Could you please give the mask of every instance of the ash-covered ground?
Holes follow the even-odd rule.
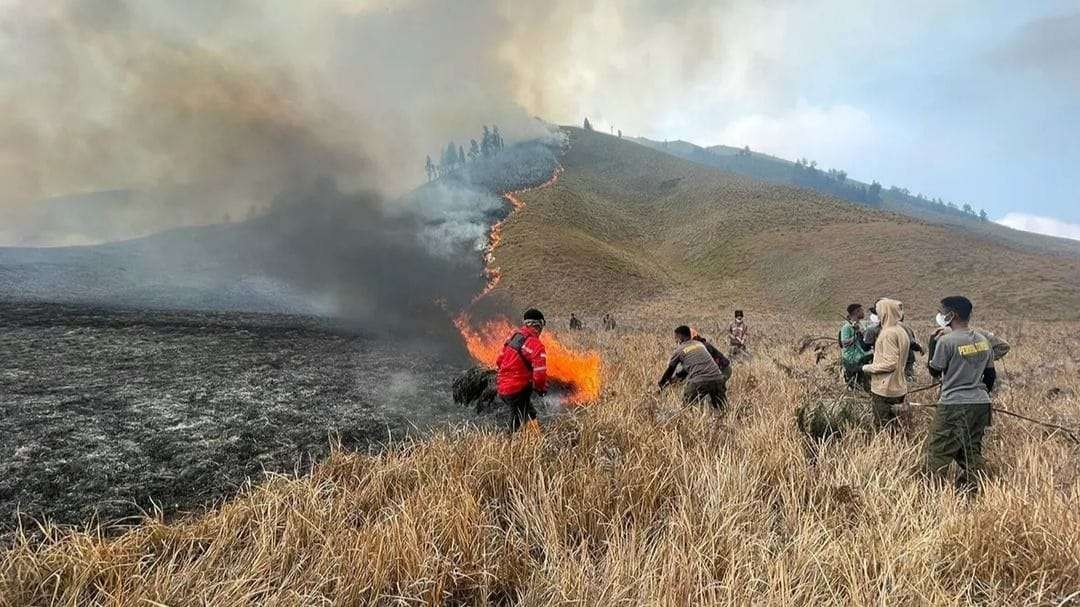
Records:
[[[230,494],[248,478],[258,478],[263,471],[291,472],[326,454],[333,435],[350,449],[369,449],[432,425],[476,420],[472,411],[453,404],[449,391],[453,377],[470,364],[465,353],[450,346],[434,347],[446,340],[394,340],[360,333],[342,324],[310,317],[239,313],[129,310],[54,304],[0,303],[0,528],[0,535],[15,526],[17,514],[68,524],[83,524],[96,515],[103,521],[115,521],[156,505],[168,514],[198,507]]]
[[[555,172],[562,137],[549,142],[525,141],[427,184],[393,203],[369,191],[342,192],[333,179],[320,176],[276,197],[267,214],[239,223],[177,229],[130,241],[83,247],[0,248],[0,538],[16,524],[20,516],[66,524],[110,522],[156,506],[169,514],[210,504],[264,471],[292,472],[327,454],[332,436],[348,449],[372,449],[429,426],[466,421],[499,423],[505,411],[477,412],[452,404],[451,385],[455,375],[472,365],[446,310],[464,310],[485,284],[482,253],[491,224],[509,211],[499,193],[543,183]]]

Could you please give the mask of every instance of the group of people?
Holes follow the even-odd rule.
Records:
[[[940,393],[926,445],[926,464],[931,473],[942,473],[955,460],[961,469],[956,483],[963,488],[973,488],[982,463],[982,438],[991,421],[991,394],[996,378],[994,363],[1008,353],[1010,345],[992,333],[970,327],[974,305],[966,296],[952,296],[942,299],[935,321],[936,327],[926,348],[929,372],[940,386]],[[868,323],[860,303],[847,306],[847,317],[838,335],[844,377],[849,389],[869,391],[875,424],[881,429],[895,429],[911,406],[906,402],[915,377],[916,354],[925,353],[912,330],[904,324],[903,303],[883,297],[874,304]]]
[[[575,331],[585,330],[585,323],[576,314],[572,312],[569,321],[569,329]],[[614,317],[611,313],[606,313],[602,316],[601,323],[603,329],[608,331],[616,329],[616,322]]]
[[[509,408],[511,415],[509,428],[512,433],[522,429],[529,432],[538,432],[537,412],[531,401],[533,394],[545,396],[547,387],[547,366],[546,351],[540,337],[546,326],[546,319],[540,310],[532,308],[524,313],[522,323],[507,339],[496,361],[496,387],[499,397]],[[684,381],[684,398],[688,403],[698,400],[705,400],[718,409],[726,405],[726,385],[732,374],[732,361],[700,335],[694,334],[688,326],[682,325],[675,329],[677,347],[659,384],[661,389],[676,380]],[[727,331],[733,357],[748,354],[749,331],[743,313],[740,309]],[[582,321],[573,312],[570,317],[570,328],[576,330],[584,329]],[[603,325],[605,329],[615,329],[615,321],[612,315],[604,314]]]
[[[685,324],[675,328],[676,347],[657,386],[662,390],[677,379],[684,382],[683,400],[688,404],[699,400],[708,402],[716,409],[723,409],[727,403],[727,384],[732,374],[732,360],[749,355],[749,330],[742,310],[736,310],[734,320],[728,325],[727,334],[730,356],[726,356],[703,336],[696,334]]]
[[[937,326],[926,349],[929,371],[941,389],[926,447],[927,467],[938,474],[956,460],[961,469],[958,485],[973,487],[982,462],[982,438],[991,421],[991,394],[996,376],[994,362],[1008,354],[1009,344],[987,331],[973,329],[970,324],[974,306],[967,297],[953,296],[942,299],[935,321]],[[904,324],[903,303],[884,297],[872,306],[868,323],[862,304],[850,304],[838,336],[844,377],[849,389],[869,391],[875,424],[881,429],[895,429],[910,406],[906,401],[915,377],[916,356],[925,352],[912,330]],[[676,347],[658,384],[661,391],[676,380],[684,382],[683,398],[686,403],[706,401],[719,410],[727,404],[727,384],[732,375],[732,359],[749,354],[749,330],[740,309],[728,327],[730,358],[684,324],[674,328]],[[546,394],[547,377],[546,353],[540,336],[547,322],[539,309],[526,310],[522,325],[508,338],[497,361],[497,393],[511,410],[511,432],[523,428],[540,431],[530,396]],[[580,319],[571,314],[571,328],[581,328]],[[607,329],[610,315],[605,315],[604,322]]]

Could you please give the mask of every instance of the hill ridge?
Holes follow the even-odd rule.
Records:
[[[849,301],[870,301],[887,293],[909,301],[909,311],[931,315],[939,298],[958,291],[970,294],[984,314],[1029,316],[1035,308],[1057,319],[1076,319],[1080,313],[1080,258],[1053,251],[1036,251],[1013,242],[894,211],[858,205],[808,189],[772,184],[672,156],[625,139],[569,127],[570,147],[561,161],[565,170],[557,185],[524,196],[525,208],[506,222],[503,245],[494,253],[503,273],[502,290],[517,302],[539,303],[558,310],[675,312],[681,307],[718,313],[735,305],[754,305],[831,318]]]

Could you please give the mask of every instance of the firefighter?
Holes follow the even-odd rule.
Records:
[[[968,298],[959,295],[943,298],[936,322],[941,328],[949,327],[936,341],[930,365],[930,373],[941,381],[941,393],[930,428],[925,450],[927,469],[934,475],[941,475],[955,459],[961,469],[955,485],[961,490],[975,490],[982,463],[982,440],[986,429],[991,423],[991,399],[983,378],[986,370],[993,366],[993,361],[1007,355],[1009,344],[991,334],[971,329],[969,325],[973,306]]]
[[[499,397],[511,409],[510,432],[515,432],[524,425],[527,431],[538,432],[539,428],[536,411],[531,402],[533,392],[543,397],[546,393],[547,373],[546,350],[539,338],[546,324],[543,313],[536,309],[528,309],[523,316],[523,324],[505,342],[503,350],[496,361],[497,373],[496,384]]]
[[[688,326],[683,325],[676,328],[674,332],[678,344],[663,375],[657,384],[661,390],[669,384],[681,365],[686,380],[686,384],[683,395],[684,402],[690,403],[707,398],[713,407],[719,409],[724,407],[726,394],[725,376],[710,351],[711,347],[701,341],[692,339],[692,333]]]
[[[734,321],[730,323],[728,328],[730,351],[730,355],[732,359],[748,354],[748,328],[744,320],[744,315],[742,310],[736,310],[734,316]]]

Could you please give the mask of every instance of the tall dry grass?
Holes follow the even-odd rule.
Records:
[[[566,414],[548,426],[539,441],[473,429],[450,430],[373,457],[337,451],[305,477],[270,477],[208,513],[169,523],[151,519],[110,540],[91,533],[48,529],[44,537],[24,533],[0,558],[0,602],[4,605],[506,605],[1063,605],[1080,600],[1080,447],[1012,419],[997,418],[986,447],[990,476],[975,500],[925,481],[919,470],[924,418],[906,436],[855,432],[820,447],[812,464],[794,425],[793,406],[833,381],[833,371],[793,352],[799,334],[832,331],[832,326],[757,326],[754,360],[738,365],[731,388],[731,408],[723,415],[681,404],[674,393],[657,397],[651,390],[669,346],[669,329],[574,336],[580,343],[601,348],[607,361],[605,394],[600,403]],[[1080,393],[1076,326],[1030,327],[1006,366],[1010,381],[998,404],[1031,414],[1077,424],[1077,397],[1046,396],[1055,387]]]

